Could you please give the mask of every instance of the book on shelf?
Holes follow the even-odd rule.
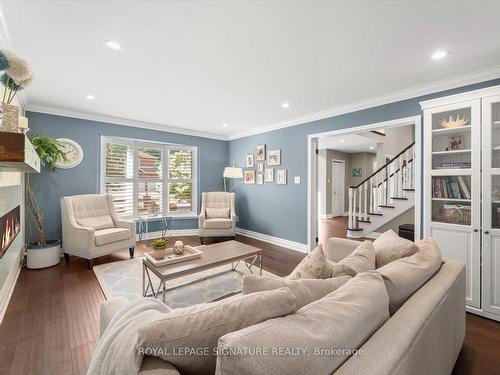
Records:
[[[461,176],[445,176],[441,177],[435,177],[433,180],[433,198],[466,199],[471,199],[470,190],[466,180]]]
[[[464,168],[470,168],[471,166],[471,162],[442,162],[439,167],[436,168],[441,169],[445,169]]]

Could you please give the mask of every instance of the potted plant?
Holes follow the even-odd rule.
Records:
[[[168,241],[166,239],[162,238],[160,239],[155,240],[152,242],[152,246],[154,251],[153,255],[155,259],[160,260],[164,258],[166,253],[166,249]]]
[[[33,216],[36,232],[36,242],[28,244],[28,268],[42,268],[51,266],[59,263],[60,253],[60,239],[46,239],[44,231],[44,216],[40,209],[35,195],[30,185],[29,178],[29,174],[26,174],[26,188],[26,203],[29,210]],[[51,170],[55,170],[55,164],[59,159],[67,160],[66,154],[62,150],[58,141],[51,137],[39,134],[33,137],[31,141],[41,161],[42,166],[46,166]]]

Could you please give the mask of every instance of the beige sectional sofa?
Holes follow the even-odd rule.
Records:
[[[368,337],[358,348],[360,355],[352,356],[343,362],[334,373],[340,375],[370,374],[375,375],[397,374],[410,375],[425,374],[429,375],[450,374],[460,351],[465,335],[465,273],[464,264],[444,258],[440,268],[388,318],[388,312],[383,324]],[[217,361],[217,374],[258,374],[269,373],[273,361],[284,361],[288,359],[277,356],[271,359],[240,362],[218,356]],[[326,251],[328,258],[338,262],[352,252],[360,242],[336,239],[330,239]],[[179,374],[174,366],[157,358],[145,356],[139,374],[157,375],[162,374]],[[105,302],[101,309],[101,334],[126,300],[119,298]],[[256,331],[252,326],[238,331],[232,332],[219,339],[219,348],[237,345],[245,341],[243,336]],[[310,314],[306,319],[322,319],[321,323],[312,321],[313,325],[329,325],[328,314]],[[299,325],[302,318],[289,315],[275,319],[287,319],[286,330],[293,330],[294,319]],[[296,373],[305,374],[310,373],[303,366],[296,371],[292,366],[288,371],[290,375]],[[334,348],[340,340],[331,332],[331,344]],[[384,299],[379,292],[374,291],[373,298]],[[373,319],[380,319],[382,312],[374,312]],[[364,298],[372,298],[371,293],[364,291]],[[308,346],[306,334],[303,345]],[[257,324],[265,327],[267,321]],[[312,303],[318,305],[322,304],[320,300]],[[262,329],[261,334],[266,336],[266,330]],[[322,361],[321,356],[313,361]],[[312,368],[322,368],[316,364]],[[331,323],[335,320],[332,313]],[[327,295],[324,299],[332,298]],[[293,359],[287,363],[292,364]]]

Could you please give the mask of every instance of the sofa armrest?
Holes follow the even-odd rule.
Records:
[[[361,242],[342,238],[333,237],[328,239],[326,243],[326,247],[325,251],[328,259],[333,261],[338,262],[347,256],[359,246]]]
[[[103,302],[100,307],[100,335],[101,337],[112,319],[120,309],[128,303],[128,300],[124,297],[115,297]]]
[[[144,356],[138,375],[181,375],[179,371],[171,363],[167,362],[162,359],[158,357],[150,356]]]
[[[202,229],[203,228],[203,224],[205,219],[205,211],[203,210],[198,216],[198,221],[199,229]]]

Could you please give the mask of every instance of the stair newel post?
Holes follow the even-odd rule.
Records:
[[[362,193],[363,189],[362,185],[360,186],[359,187],[359,200],[358,215],[358,219],[362,220]]]
[[[364,219],[366,220],[368,216],[367,214],[368,210],[368,200],[367,202],[369,187],[368,182],[369,181],[365,182],[364,193]]]
[[[374,212],[375,193],[374,188],[374,183],[373,185],[374,177],[370,178],[370,205],[369,212]]]
[[[349,225],[347,226],[352,228],[353,222],[353,201],[354,197],[353,188],[351,187],[349,187],[348,192],[349,200],[348,204],[349,206],[348,208],[349,212],[348,223]]]
[[[386,166],[385,171],[385,177],[386,175],[385,182],[384,200],[384,205],[386,205],[388,204],[388,200],[389,188],[389,180],[390,182],[389,171],[388,166]]]
[[[404,165],[404,154],[401,154],[399,158],[399,164],[400,170],[398,188],[398,192],[397,196],[399,197],[403,197],[404,177],[404,169],[403,171]]]
[[[411,186],[409,187],[413,189],[415,186],[414,182],[415,176],[415,167],[414,169],[415,163],[415,146],[414,144],[411,148],[411,161],[412,159],[411,178],[410,180]]]

